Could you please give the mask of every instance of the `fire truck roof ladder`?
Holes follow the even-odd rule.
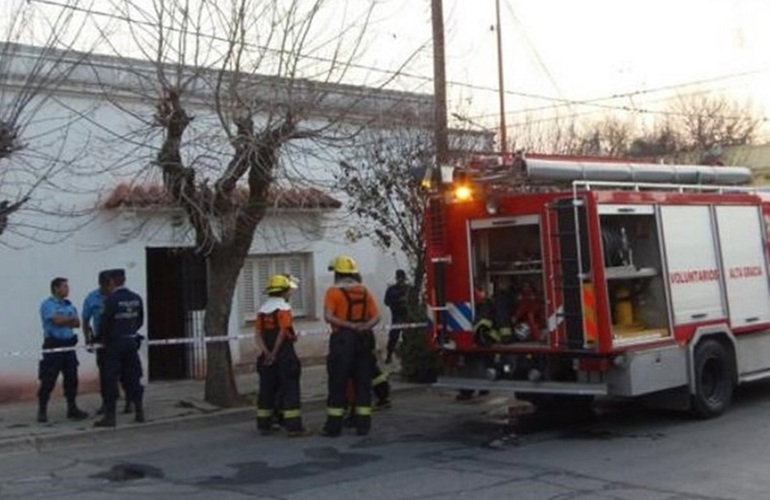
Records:
[[[689,192],[711,192],[720,194],[731,193],[753,193],[761,191],[758,187],[746,186],[720,185],[688,184],[654,183],[648,183],[617,181],[593,181],[577,180],[573,182],[573,196],[577,196],[579,190],[589,191],[599,189],[623,189],[635,191],[654,190],[658,190],[673,191],[682,193]]]

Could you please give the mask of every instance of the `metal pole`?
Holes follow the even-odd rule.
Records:
[[[502,41],[500,15],[500,1],[496,0],[496,22],[497,44],[498,73],[499,87],[500,128],[500,135],[501,151],[504,160],[507,152],[507,137],[505,111],[505,100],[504,91],[505,93],[503,70]]]

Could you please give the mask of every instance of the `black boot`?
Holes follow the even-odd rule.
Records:
[[[68,419],[77,420],[82,420],[88,418],[88,413],[78,408],[74,400],[68,402],[68,406],[67,415],[66,415]]]
[[[106,411],[103,417],[99,420],[94,423],[94,427],[116,427],[116,418],[114,412]]]
[[[48,422],[47,411],[47,402],[39,402],[38,410],[37,415],[37,419],[36,419],[38,423],[46,423]]]
[[[143,403],[142,399],[138,399],[134,401],[135,417],[135,422],[140,423],[145,423],[145,416],[143,408]],[[127,403],[127,405],[129,404],[131,403]]]

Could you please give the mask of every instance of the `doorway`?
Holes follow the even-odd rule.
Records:
[[[174,380],[205,377],[205,347],[203,325],[203,318],[207,300],[207,274],[205,258],[190,247],[146,248],[147,290],[147,324],[148,340],[167,340],[169,344],[150,345],[148,349],[148,380]]]

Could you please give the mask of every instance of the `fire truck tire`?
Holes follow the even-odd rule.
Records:
[[[731,404],[735,383],[735,363],[730,353],[720,341],[709,339],[699,343],[695,349],[694,360],[695,392],[692,396],[692,411],[699,418],[711,418],[722,414]]]

